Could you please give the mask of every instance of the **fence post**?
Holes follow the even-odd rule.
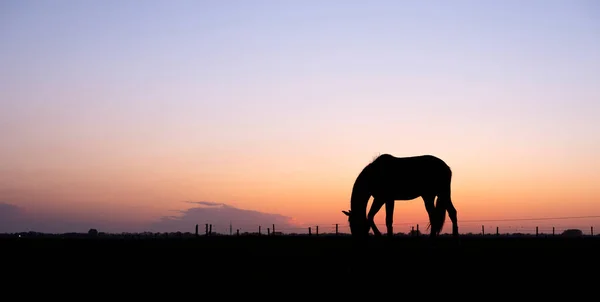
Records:
[[[497,225],[496,230],[496,235],[499,236],[499,228]]]
[[[319,226],[316,226],[316,234],[314,235],[318,236],[319,234]]]
[[[275,235],[275,224],[272,225],[273,235]]]
[[[198,224],[196,224],[195,227],[195,236],[198,237]]]
[[[212,224],[210,224],[209,227],[209,235],[212,235]]]
[[[308,227],[308,235],[311,236],[311,227]]]
[[[538,232],[538,226],[536,226],[536,237],[537,237],[539,233]]]
[[[416,227],[416,235],[419,236],[420,235],[419,228],[419,224],[417,224]]]
[[[485,235],[484,225],[481,226],[482,231],[482,235]]]
[[[555,228],[553,225],[552,230],[552,234],[554,237],[555,233]]]
[[[259,225],[258,231],[258,235],[261,235],[261,226]]]
[[[338,224],[336,224],[335,227],[335,231],[336,235],[340,234],[338,232]]]
[[[270,235],[270,228],[267,228],[267,235]]]
[[[593,226],[591,226],[591,236],[593,236],[594,235]]]
[[[415,233],[414,226],[411,226],[411,236],[415,236]]]
[[[236,230],[236,235],[239,236],[239,229]]]
[[[206,224],[205,225],[205,235],[208,236],[209,232],[209,227],[208,223]]]

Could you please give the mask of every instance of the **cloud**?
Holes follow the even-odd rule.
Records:
[[[51,233],[80,232],[86,232],[89,228],[90,223],[88,222],[86,227],[83,221],[79,221],[66,219],[61,219],[58,217],[51,217],[47,215],[34,214],[19,206],[7,203],[0,202],[0,233],[11,233],[33,231]]]
[[[277,231],[292,232],[298,227],[294,222],[293,218],[277,214],[237,208],[228,204],[205,201],[187,201],[194,207],[181,211],[177,211],[172,215],[162,217],[156,221],[140,222],[119,221],[115,219],[105,219],[93,218],[91,214],[87,217],[45,213],[36,213],[25,208],[12,204],[0,202],[0,233],[12,233],[33,231],[47,233],[66,233],[73,232],[84,233],[93,227],[101,232],[117,233],[126,232],[142,232],[146,231],[157,232],[195,232],[195,224],[199,224],[199,231],[203,233],[205,224],[212,224],[213,232],[228,234],[231,221],[233,233],[238,229],[242,232],[257,232],[260,224],[264,233],[275,224]]]
[[[53,214],[35,213],[24,208],[16,205],[3,202],[0,202],[0,233],[13,233],[35,231],[33,232],[54,233],[66,233],[73,232],[84,233],[93,227],[100,231],[117,233],[126,232],[134,232],[143,231],[143,227],[134,225],[125,221],[121,222],[96,219],[92,219],[88,217],[74,217],[65,215]]]
[[[25,213],[23,208],[10,204],[0,202],[0,232],[5,233],[15,232],[21,229],[25,220]]]
[[[186,201],[186,203],[196,204],[208,206],[226,206],[226,204],[222,203],[218,203],[207,201],[201,201],[197,202],[191,201]]]
[[[262,226],[262,232],[266,233],[268,228],[275,224],[276,231],[283,231],[287,232],[292,231],[298,227],[294,222],[293,217],[284,216],[279,214],[267,213],[253,210],[241,209],[227,204],[204,201],[193,202],[188,200],[186,203],[200,205],[180,212],[180,216],[165,216],[151,226],[151,231],[167,231],[172,232],[177,231],[188,232],[193,232],[196,224],[199,224],[200,232],[204,232],[204,228],[205,224],[212,224],[212,228],[213,232],[229,234],[230,221],[234,232],[238,229],[242,232],[257,232],[259,226]]]

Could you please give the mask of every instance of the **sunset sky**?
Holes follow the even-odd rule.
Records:
[[[254,1],[24,1],[0,1],[0,232],[27,231],[61,232],[86,231],[93,226],[101,231],[193,231],[194,224],[212,223],[218,232],[232,227],[250,231],[258,224],[304,231],[311,224],[329,232],[337,222],[347,231],[347,219],[340,211],[348,209],[352,185],[360,170],[381,152],[401,156],[432,154],[444,159],[453,169],[453,197],[462,233],[499,226],[502,230],[577,227],[587,232],[592,225],[600,229],[600,218],[527,221],[483,221],[492,220],[600,216],[600,3],[595,1],[514,0],[500,1],[356,1],[352,0]],[[411,223],[425,223],[427,216],[421,199],[396,202],[395,215],[396,231],[407,232]],[[386,212],[382,209],[375,220],[383,224]]]

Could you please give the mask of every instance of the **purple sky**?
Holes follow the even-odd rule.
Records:
[[[182,1],[5,1],[0,1],[0,202],[6,203],[4,216],[26,210],[43,231],[94,220],[102,228],[140,228],[192,207],[184,200],[219,202],[232,207],[291,217],[303,223],[346,223],[340,211],[348,208],[348,196],[355,174],[378,152],[398,155],[435,154],[447,160],[456,172],[455,193],[465,219],[528,216],[600,214],[598,195],[600,140],[600,4],[595,1],[372,1]],[[420,203],[397,211],[406,222],[423,219],[425,212]],[[503,208],[485,200],[492,197],[507,203]],[[567,208],[562,201],[573,199]],[[219,223],[229,225],[225,217]]]

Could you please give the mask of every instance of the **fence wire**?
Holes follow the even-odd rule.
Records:
[[[569,216],[559,217],[496,219],[468,220],[459,220],[459,230],[461,234],[536,234],[540,235],[549,234],[560,234],[567,230],[578,229],[585,235],[596,235],[597,226],[600,226],[600,214],[591,216]],[[292,227],[288,226],[279,227],[273,224],[250,227],[236,228],[234,224],[230,225],[216,224],[199,224],[198,234],[232,235],[253,234],[295,235],[346,234],[350,233],[348,221],[337,223],[306,225]],[[394,234],[410,234],[414,232],[427,233],[428,221],[420,221],[416,222],[401,222],[393,224]],[[442,233],[447,234],[451,231],[451,222],[447,219],[444,229]],[[388,232],[385,223],[376,223],[377,228],[383,233]],[[593,219],[592,223],[573,223],[573,221],[582,219]],[[561,220],[569,220],[566,224]]]

